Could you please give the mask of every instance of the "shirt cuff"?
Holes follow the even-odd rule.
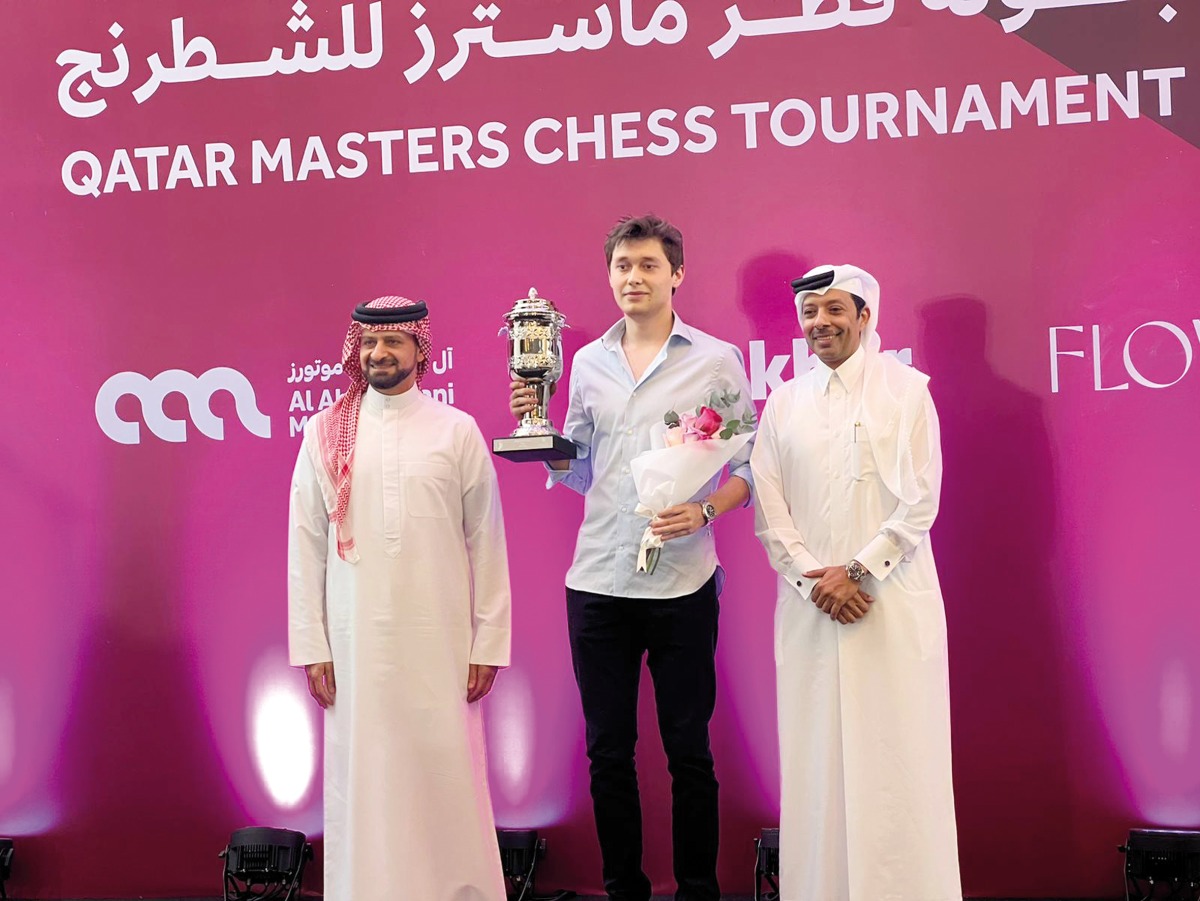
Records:
[[[730,470],[729,477],[739,477],[746,483],[749,489],[749,495],[746,501],[742,506],[749,506],[753,503],[754,497],[754,480],[750,465],[746,463]]]
[[[510,630],[505,628],[497,628],[493,626],[480,626],[475,634],[469,660],[470,664],[506,667],[510,664]]]
[[[883,580],[898,566],[903,556],[901,549],[884,534],[880,533],[875,536],[863,550],[854,557],[878,580]]]
[[[543,463],[548,475],[546,486],[547,490],[569,478],[572,474],[571,468],[563,470],[556,469],[550,466],[549,463]]]
[[[818,578],[811,578],[801,575],[806,572],[823,568],[810,554],[805,553],[796,559],[792,566],[784,576],[792,587],[796,589],[805,600],[809,599],[812,590],[819,580]]]
[[[306,638],[292,637],[289,643],[289,665],[299,667],[307,666],[316,663],[332,662],[331,650],[322,630],[320,636],[314,635]]]

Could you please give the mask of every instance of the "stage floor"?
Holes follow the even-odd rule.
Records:
[[[1068,899],[1060,898],[988,898],[968,897],[965,901],[1122,901],[1124,895],[1115,895],[1110,897],[1085,899],[1077,898]],[[92,901],[223,901],[219,896],[198,898],[194,897],[189,898],[135,899],[92,899]],[[724,895],[722,901],[752,901],[752,895]],[[577,896],[576,901],[607,901],[603,896],[588,895],[586,896]],[[322,901],[321,896],[305,894],[300,901]],[[652,901],[673,901],[672,895],[653,896]],[[54,899],[54,901],[84,901],[84,899]],[[9,901],[25,901],[25,899],[10,897]]]

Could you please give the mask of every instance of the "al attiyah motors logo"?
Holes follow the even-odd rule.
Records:
[[[141,423],[122,419],[117,414],[117,402],[126,395],[133,395],[141,401],[142,419],[150,432],[162,441],[183,442],[187,439],[187,419],[171,419],[164,413],[163,402],[168,394],[179,393],[186,397],[191,424],[202,434],[214,440],[224,440],[226,423],[210,409],[211,398],[217,391],[226,391],[234,397],[237,418],[250,434],[269,439],[271,431],[270,419],[259,411],[253,387],[242,373],[227,367],[215,367],[198,376],[183,370],[167,370],[151,378],[137,372],[120,372],[107,379],[100,388],[95,401],[96,419],[104,433],[113,441],[124,444],[139,444],[142,438]]]

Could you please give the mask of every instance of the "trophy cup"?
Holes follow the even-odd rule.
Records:
[[[525,414],[516,429],[508,437],[492,439],[492,451],[497,455],[513,461],[543,461],[559,459],[575,459],[577,448],[556,430],[548,418],[548,406],[553,386],[562,375],[563,363],[561,330],[568,327],[563,316],[551,301],[538,297],[536,289],[531,288],[527,297],[519,299],[505,316],[506,325],[498,333],[508,335],[508,367],[512,377],[523,379],[535,390],[537,401],[535,409]]]

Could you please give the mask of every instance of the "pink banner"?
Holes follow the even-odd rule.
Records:
[[[42,898],[214,894],[217,850],[243,824],[321,831],[319,714],[284,656],[286,490],[304,419],[334,400],[343,378],[333,370],[351,306],[382,293],[425,298],[433,311],[436,362],[424,388],[475,416],[489,436],[510,431],[501,315],[533,285],[567,314],[569,352],[601,334],[619,315],[604,279],[602,237],[620,214],[657,211],[685,233],[688,277],[675,302],[685,320],[742,348],[758,401],[807,363],[787,282],[817,263],[856,262],[881,280],[883,345],[929,374],[942,419],[946,477],[935,534],[949,621],[956,785],[964,888],[969,896],[1101,896],[1121,891],[1119,843],[1130,826],[1200,826],[1200,626],[1185,575],[1196,529],[1200,321],[1200,102],[1196,10],[1155,0],[742,2],[468,3],[142,2],[7,4],[2,48],[3,324],[4,595],[0,613],[0,832],[19,842],[11,895]],[[502,825],[541,828],[551,843],[542,882],[595,891],[600,883],[578,701],[570,672],[562,586],[582,508],[577,496],[544,490],[541,467],[499,462],[515,581],[514,662],[487,703],[494,801]],[[775,583],[745,510],[720,521],[717,546],[730,576],[723,599],[714,748],[722,791],[722,885],[748,892],[756,832],[779,818],[771,632]],[[670,886],[669,786],[647,691],[640,752],[649,872],[660,891]]]

